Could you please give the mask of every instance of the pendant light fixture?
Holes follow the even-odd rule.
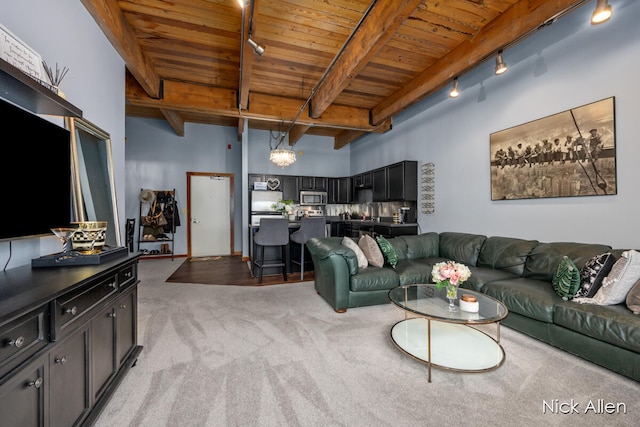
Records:
[[[608,4],[608,0],[598,0],[597,4],[592,16],[591,20],[591,24],[596,25],[604,22],[610,19],[612,15],[612,6]]]
[[[460,95],[458,83],[458,78],[456,77],[453,82],[453,86],[450,91],[448,95],[452,98],[456,98]]]
[[[506,72],[508,68],[506,64],[503,59],[503,52],[501,49],[496,56],[496,61],[495,74],[498,75],[502,74]]]
[[[274,137],[273,131],[270,131],[270,136],[269,143],[270,149],[269,160],[276,165],[283,169],[296,162],[296,153],[290,148],[281,148],[284,142],[287,133],[284,130],[284,120],[280,125],[280,130]],[[276,141],[276,145],[272,147],[272,141]]]

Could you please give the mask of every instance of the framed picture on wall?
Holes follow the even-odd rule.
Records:
[[[617,194],[616,166],[615,119],[615,98],[611,97],[490,134],[491,200],[500,200],[609,195]]]

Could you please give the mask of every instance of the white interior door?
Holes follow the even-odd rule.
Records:
[[[189,188],[190,232],[190,256],[194,257],[230,255],[232,250],[231,245],[232,220],[231,203],[231,177],[217,174],[189,174],[190,183]]]

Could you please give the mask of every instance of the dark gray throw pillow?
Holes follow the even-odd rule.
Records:
[[[614,255],[610,253],[605,253],[592,257],[580,270],[580,287],[575,297],[581,297],[590,298],[594,297],[597,292],[600,288],[602,284],[602,280],[609,274],[616,260]]]

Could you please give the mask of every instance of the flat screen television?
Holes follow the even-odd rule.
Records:
[[[69,227],[72,216],[71,164],[71,151],[70,132],[64,128],[6,101],[0,99],[0,121],[2,132],[0,149],[3,154],[0,169],[0,196],[2,213],[0,217],[0,240],[9,240],[47,235],[53,235],[50,228]]]

